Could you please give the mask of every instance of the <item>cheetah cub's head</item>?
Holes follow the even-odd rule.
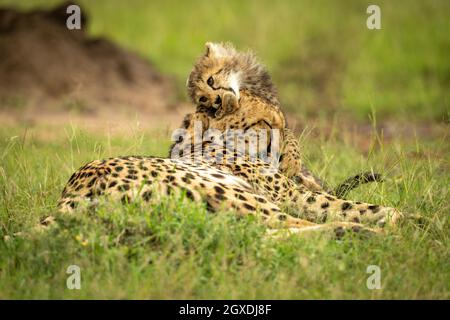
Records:
[[[251,95],[258,96],[270,102],[278,105],[276,91],[268,73],[251,52],[239,52],[230,44],[214,43],[208,42],[206,45],[206,51],[198,60],[194,66],[192,71],[187,80],[187,87],[188,93],[193,103],[199,107],[202,107],[212,114],[217,116],[218,110],[226,104],[232,104],[232,100],[237,104],[240,98],[240,95],[244,89]]]

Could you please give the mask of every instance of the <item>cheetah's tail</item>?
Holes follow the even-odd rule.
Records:
[[[348,192],[357,187],[364,184],[371,182],[383,182],[383,178],[381,174],[368,171],[369,172],[364,172],[351,177],[347,179],[336,187],[333,192],[334,195],[342,199]]]

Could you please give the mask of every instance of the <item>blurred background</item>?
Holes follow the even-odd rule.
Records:
[[[292,126],[302,130],[306,125],[326,129],[336,122],[363,132],[375,126],[384,128],[386,134],[410,136],[413,131],[421,135],[441,135],[447,128],[449,118],[450,58],[450,2],[445,0],[419,1],[375,1],[381,8],[381,30],[369,30],[366,26],[368,1],[273,1],[269,0],[225,1],[191,1],[100,0],[78,1],[83,15],[82,30],[68,30],[65,23],[68,15],[65,11],[67,2],[44,0],[0,0],[0,115],[3,123],[22,125],[45,122],[64,123],[71,121],[93,126],[109,121],[116,124],[136,119],[149,126],[177,127],[185,113],[194,109],[188,102],[184,85],[195,59],[202,54],[205,41],[230,41],[240,49],[253,49],[267,66],[279,90],[280,99]]]

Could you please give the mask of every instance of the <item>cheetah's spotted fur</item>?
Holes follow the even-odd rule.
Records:
[[[148,202],[160,196],[175,193],[184,193],[186,197],[196,201],[204,201],[207,205],[208,210],[215,212],[223,208],[231,208],[241,215],[257,215],[270,227],[282,225],[299,230],[332,230],[339,232],[346,229],[357,231],[364,227],[362,224],[383,226],[386,222],[395,222],[401,215],[396,209],[370,204],[340,199],[322,190],[320,184],[313,188],[306,183],[299,183],[294,178],[298,171],[289,171],[290,166],[275,168],[270,164],[259,159],[251,160],[247,155],[236,152],[230,153],[223,149],[214,150],[214,156],[220,156],[221,161],[217,163],[197,157],[191,158],[192,154],[180,159],[135,156],[121,157],[94,161],[87,164],[73,174],[64,189],[58,205],[62,212],[73,212],[81,202],[89,202],[101,196],[107,196],[127,202],[132,201],[138,197]],[[200,121],[214,122],[218,125],[225,125],[225,129],[235,125],[240,128],[254,128],[267,130],[275,128],[282,129],[284,147],[289,148],[289,144],[292,139],[291,133],[285,129],[285,121],[268,74],[253,59],[252,55],[238,53],[231,47],[208,43],[206,54],[194,68],[188,81],[188,90],[192,99],[206,112],[197,112],[188,119],[185,127],[189,128],[193,118],[201,117]],[[234,124],[230,115],[240,115],[240,120],[245,112],[244,122]],[[258,117],[262,104],[270,116]],[[228,106],[224,103],[232,103],[231,108],[220,109]],[[214,74],[214,84],[209,78]],[[251,111],[245,106],[253,106]],[[243,103],[247,100],[255,103]],[[298,166],[302,164],[298,158]]]

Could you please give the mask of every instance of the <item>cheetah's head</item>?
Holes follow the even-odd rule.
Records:
[[[188,93],[192,101],[195,105],[215,110],[221,107],[223,99],[224,93],[233,93],[239,101],[240,91],[245,89],[256,95],[266,94],[276,95],[275,89],[267,72],[251,52],[239,52],[230,44],[215,43],[207,42],[205,53],[199,58],[187,80],[187,87]]]

